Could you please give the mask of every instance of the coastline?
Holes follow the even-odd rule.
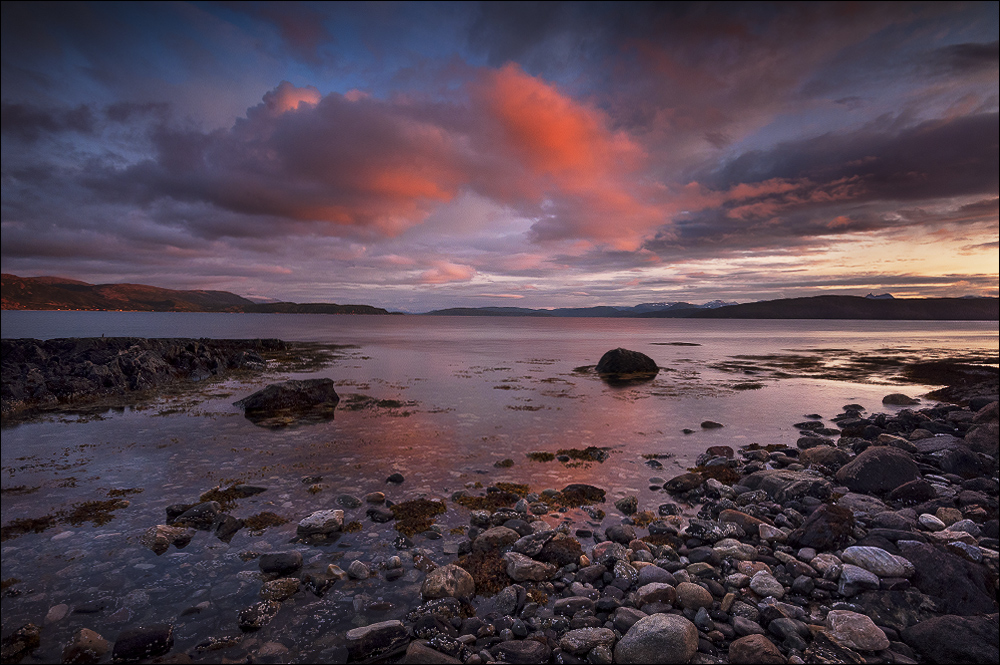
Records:
[[[261,599],[222,624],[233,626],[207,641],[178,650],[184,619],[154,628],[123,625],[116,636],[96,621],[92,625],[117,655],[214,661],[217,657],[283,661],[274,642],[256,636],[306,620],[297,607],[351,589],[375,596],[407,585],[424,603],[337,635],[317,656],[331,660],[478,662],[501,659],[518,662],[635,662],[664,648],[654,637],[665,630],[678,636],[677,662],[800,662],[832,652],[845,663],[857,657],[892,662],[957,660],[979,662],[996,651],[997,536],[996,401],[973,408],[942,405],[869,416],[849,407],[835,419],[839,432],[822,431],[810,419],[795,425],[803,433],[796,446],[711,447],[690,472],[662,482],[670,501],[655,507],[628,497],[609,502],[602,487],[571,486],[544,489],[504,482],[425,499],[390,500],[406,496],[406,478],[386,479],[386,492],[338,496],[328,509],[294,517],[297,543],[283,553],[245,550],[247,580],[259,586]],[[239,532],[227,509],[250,496],[268,497],[267,487],[225,486],[166,509],[167,521],[149,525],[143,542],[167,557],[192,540],[202,548]],[[326,550],[356,529],[382,527],[397,533],[389,555],[363,550],[347,561]],[[435,520],[457,516],[466,522],[456,552],[434,550]],[[18,633],[5,630],[5,660],[29,653],[33,634],[44,640],[46,621]],[[586,520],[605,513],[621,516],[621,524],[596,529]],[[9,584],[5,574],[4,603],[17,602],[19,582]],[[282,631],[274,635],[287,651],[305,647]],[[953,645],[956,625],[968,639]],[[566,454],[588,461],[588,450]],[[56,653],[58,645],[46,644],[40,653]]]

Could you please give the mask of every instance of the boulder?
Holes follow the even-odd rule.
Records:
[[[525,640],[510,640],[502,642],[490,650],[494,657],[498,658],[505,663],[520,664],[543,663],[548,662],[551,652],[550,648],[545,644],[539,641],[529,639]]]
[[[291,380],[270,385],[233,404],[248,413],[272,412],[288,409],[301,409],[326,404],[336,404],[340,400],[335,390],[333,380],[326,378],[321,379]]]
[[[995,422],[980,425],[969,431],[966,435],[964,441],[972,451],[987,454],[995,457],[998,453],[998,446],[1000,446],[1000,426]],[[996,406],[996,401],[992,405],[995,412]]]
[[[617,348],[603,354],[596,367],[596,371],[600,374],[620,375],[649,374],[654,375],[658,372],[659,368],[651,358],[642,353],[621,348]]]
[[[1000,648],[998,648],[998,632],[1000,625],[997,612],[983,616],[962,616],[948,615],[932,618],[918,623],[902,631],[902,638],[905,643],[919,652],[929,661],[939,663],[959,663],[992,664],[1000,660]]]
[[[110,648],[109,642],[96,632],[86,628],[80,628],[73,636],[62,652],[62,663],[86,664],[99,662]],[[5,658],[4,662],[8,662]]]
[[[983,568],[933,545],[901,539],[897,544],[902,556],[914,565],[915,573],[909,580],[918,589],[932,598],[942,612],[958,615],[968,615],[995,612],[994,587]]]
[[[647,663],[651,664],[688,663],[698,650],[698,630],[692,622],[682,616],[658,613],[642,618],[633,624],[614,649],[614,660],[619,663]]]
[[[920,471],[910,455],[901,450],[885,446],[870,447],[861,453],[852,461],[840,468],[836,475],[836,480],[855,492],[870,494],[882,494],[890,492],[903,484],[920,478]]]
[[[906,406],[916,405],[920,403],[919,399],[912,398],[902,393],[893,393],[883,396],[882,403],[887,405]]]
[[[462,599],[471,599],[475,594],[475,584],[471,575],[464,569],[454,564],[450,564],[438,568],[428,573],[421,587],[421,593],[424,599],[433,599],[447,597],[452,597]]]
[[[592,627],[570,630],[561,637],[559,645],[564,651],[580,656],[584,656],[592,649],[599,646],[611,647],[615,641],[615,635],[613,629]]]

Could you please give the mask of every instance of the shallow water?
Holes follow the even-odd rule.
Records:
[[[331,365],[311,374],[273,376],[250,383],[222,382],[203,385],[190,394],[95,418],[62,417],[3,430],[3,523],[64,512],[49,529],[7,540],[2,546],[2,579],[19,578],[1,600],[4,636],[29,620],[44,626],[39,658],[56,660],[67,638],[84,626],[113,639],[122,628],[141,623],[168,622],[176,626],[176,651],[189,651],[208,637],[239,634],[235,614],[256,600],[260,585],[256,560],[243,561],[239,553],[301,549],[306,561],[348,563],[355,558],[376,565],[396,552],[392,525],[372,524],[360,508],[346,512],[364,528],[327,547],[289,545],[297,521],[314,510],[333,506],[336,495],[383,490],[394,502],[421,496],[447,499],[456,489],[501,481],[527,483],[534,492],[583,481],[609,490],[604,527],[621,520],[611,502],[622,495],[637,494],[641,508],[654,509],[671,497],[648,488],[650,477],[669,478],[684,471],[709,445],[793,444],[800,434],[792,425],[813,412],[830,419],[847,403],[860,403],[871,411],[890,411],[880,401],[889,391],[920,395],[932,387],[893,384],[898,365],[871,358],[909,361],[947,356],[997,357],[998,323],[810,321],[733,321],[325,316],[5,311],[2,337],[127,336],[240,338],[261,337],[351,345]],[[342,582],[320,599],[305,591],[284,604],[275,622],[231,649],[203,653],[199,660],[214,661],[250,650],[261,663],[341,658],[344,631],[356,625],[399,617],[418,602],[421,573],[408,564],[403,579]],[[232,514],[240,518],[268,510],[291,520],[255,536],[244,528],[228,545],[201,531],[188,547],[158,557],[137,542],[147,527],[163,522],[166,505],[195,502],[203,491],[236,481],[266,486],[267,492],[239,501]],[[334,421],[276,431],[251,425],[232,404],[270,380],[329,376],[343,398]],[[664,368],[653,382],[627,387],[610,387],[581,366],[595,365],[604,351],[619,346],[645,352]],[[451,561],[460,536],[449,531],[468,524],[468,511],[449,502],[440,539],[413,538],[437,562]],[[138,489],[106,524],[74,524],[67,515],[80,502],[108,499],[109,490]],[[607,462],[582,465],[530,461],[526,453],[592,446],[611,448]],[[581,527],[590,520],[581,510],[546,517],[553,525],[566,518]],[[401,486],[385,485],[385,477],[398,470],[407,478]],[[661,455],[662,470],[649,468],[643,455]],[[74,611],[95,601],[104,608],[89,614]],[[315,494],[302,477],[323,477]],[[722,429],[702,430],[705,419],[723,423]],[[509,469],[493,466],[506,458],[514,461]]]

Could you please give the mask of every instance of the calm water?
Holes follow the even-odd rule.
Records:
[[[219,383],[192,396],[89,419],[62,418],[3,430],[3,522],[46,515],[84,501],[107,499],[109,489],[140,489],[107,525],[65,523],[2,543],[2,578],[18,577],[20,596],[2,598],[4,635],[30,620],[42,626],[51,608],[66,604],[71,613],[45,626],[41,654],[57,659],[63,643],[81,626],[96,630],[111,640],[127,625],[164,621],[175,624],[178,650],[189,650],[207,637],[237,633],[235,613],[257,599],[256,561],[243,562],[239,552],[287,549],[297,520],[314,510],[332,506],[337,494],[383,490],[395,501],[422,496],[444,498],[464,487],[501,481],[528,483],[535,491],[579,481],[607,488],[611,499],[636,493],[641,507],[654,509],[670,497],[649,489],[650,477],[669,478],[685,470],[709,445],[795,442],[799,433],[791,426],[813,412],[830,419],[851,401],[878,412],[886,392],[925,393],[931,386],[892,385],[892,370],[857,373],[857,359],[883,355],[913,360],[973,352],[997,356],[998,323],[809,321],[735,321],[571,319],[4,311],[2,337],[124,336],[237,338],[262,337],[351,345],[333,364],[310,376],[333,378],[345,403],[365,397],[401,402],[398,408],[339,409],[335,421],[278,432],[251,425],[232,404],[263,384]],[[402,580],[341,583],[321,600],[305,593],[285,603],[276,621],[238,646],[265,663],[339,657],[344,632],[352,626],[397,617],[417,602],[420,573],[411,569]],[[241,501],[232,514],[242,518],[267,509],[292,521],[254,536],[244,529],[227,545],[201,532],[188,547],[158,557],[138,544],[138,534],[163,520],[165,505],[196,501],[201,491],[236,480],[268,486],[268,492]],[[307,561],[360,560],[375,564],[394,553],[392,525],[372,525],[360,508],[347,514],[365,527],[329,548],[300,547]],[[624,388],[607,386],[591,373],[575,371],[618,345],[648,354],[664,369],[653,382]],[[591,446],[611,448],[609,461],[584,467],[528,461],[525,453]],[[469,524],[467,511],[454,505],[442,519],[443,539],[415,539],[435,560],[449,560],[460,537],[448,529]],[[81,603],[99,600],[106,608],[90,615],[71,612]],[[545,517],[554,524],[566,517],[581,525],[588,519],[581,511]],[[322,475],[322,492],[309,493],[302,476]],[[383,479],[397,470],[407,478],[401,487],[386,486]],[[662,469],[650,469],[643,455],[664,455]],[[603,527],[621,520],[609,502]],[[208,661],[232,656],[235,650],[206,653]],[[702,431],[700,422],[711,419],[725,427]],[[202,612],[181,616],[183,609],[202,602]],[[38,489],[23,495],[8,490],[19,486]],[[493,466],[504,458],[515,461],[510,469]]]

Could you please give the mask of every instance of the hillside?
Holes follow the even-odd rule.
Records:
[[[798,319],[857,319],[880,320],[968,320],[997,321],[1000,310],[998,298],[939,298],[917,299],[885,299],[850,296],[827,295],[810,297],[774,300],[734,305],[708,310],[695,310],[690,313],[690,318]]]
[[[0,282],[3,310],[59,310],[189,312],[372,314],[389,314],[386,310],[366,305],[341,305],[330,303],[273,303],[259,304],[230,292],[209,290],[174,290],[139,284],[91,284],[75,280],[50,276],[26,278],[4,273]]]

